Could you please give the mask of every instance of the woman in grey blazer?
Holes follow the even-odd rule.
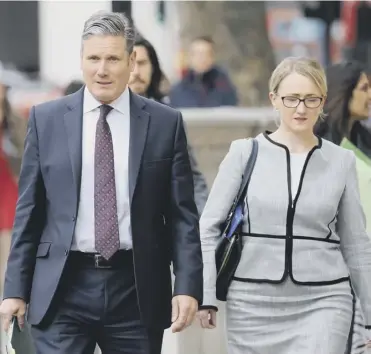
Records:
[[[313,129],[322,112],[327,93],[325,73],[316,61],[303,58],[286,58],[273,72],[270,82],[270,99],[280,118],[279,128],[273,133],[268,132],[258,135],[259,151],[245,200],[245,218],[242,256],[229,289],[227,300],[227,326],[228,348],[230,354],[335,354],[344,353],[352,319],[352,293],[350,280],[360,300],[367,325],[371,325],[371,243],[365,228],[365,219],[360,202],[355,165],[355,157],[353,153],[315,135]],[[199,311],[202,327],[211,328],[215,325],[216,302],[215,289],[216,276],[215,261],[215,248],[220,236],[220,227],[226,218],[241,182],[241,178],[251,150],[251,139],[233,141],[228,153],[221,164],[200,221],[200,226],[204,264],[204,308]]]

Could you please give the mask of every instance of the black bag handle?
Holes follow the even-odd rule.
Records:
[[[256,139],[252,139],[252,146],[251,153],[247,162],[243,176],[241,185],[238,193],[236,199],[236,204],[237,206],[240,202],[243,197],[244,198],[248,184],[249,183],[256,160],[258,152],[258,143]]]

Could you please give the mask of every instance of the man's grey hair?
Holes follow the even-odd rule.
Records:
[[[124,15],[125,14],[106,11],[100,11],[95,13],[85,22],[82,37],[82,42],[92,36],[100,35],[98,36],[121,36],[126,39],[127,51],[131,54],[133,50],[134,43],[135,37],[135,31],[131,25],[129,18]]]

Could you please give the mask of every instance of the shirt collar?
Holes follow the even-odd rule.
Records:
[[[114,101],[110,104],[109,105],[114,109],[118,111],[123,114],[125,114],[128,112],[130,103],[130,99],[129,90],[127,86],[125,90],[115,101]],[[85,85],[84,94],[83,113],[85,114],[98,108],[103,104],[97,100],[90,92],[86,86]]]

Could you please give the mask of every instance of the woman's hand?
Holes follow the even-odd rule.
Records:
[[[216,310],[212,309],[202,309],[204,310],[199,310],[197,314],[197,318],[201,321],[200,322],[202,328],[213,329],[216,327]]]

